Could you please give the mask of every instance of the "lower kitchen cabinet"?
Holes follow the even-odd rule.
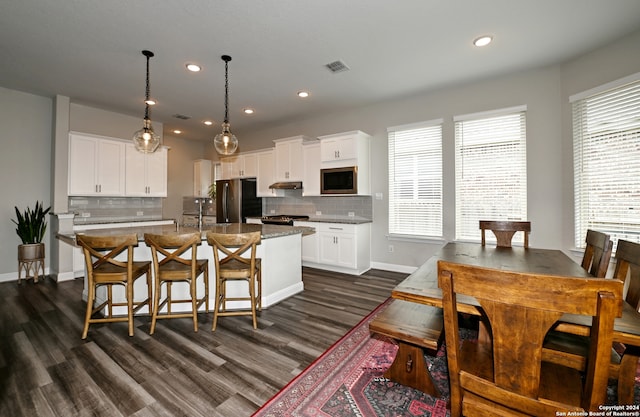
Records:
[[[371,260],[370,253],[371,223],[359,224],[329,223],[319,222],[295,222],[295,225],[312,227],[316,228],[316,233],[308,236],[303,237],[302,250],[303,265],[340,272],[359,275],[370,269]]]

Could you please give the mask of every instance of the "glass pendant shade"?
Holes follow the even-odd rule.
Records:
[[[223,129],[221,133],[215,136],[214,141],[214,146],[216,150],[220,154],[225,155],[229,155],[234,153],[237,149],[238,145],[238,141],[236,137],[230,131],[230,127],[229,123],[223,123],[222,125]]]
[[[160,144],[160,138],[154,131],[151,125],[151,121],[148,119],[144,119],[143,128],[135,132],[133,139],[135,147],[139,152],[147,153],[151,153],[155,152],[158,148]]]
[[[150,99],[149,65],[149,59],[154,56],[153,52],[147,50],[143,50],[142,53],[146,58],[146,76],[145,103],[145,113],[143,121],[143,128],[135,132],[133,136],[133,140],[135,147],[139,152],[146,153],[153,153],[160,147],[160,138],[154,131],[151,125],[149,106],[155,104],[155,101]]]
[[[214,137],[214,147],[219,154],[224,155],[231,155],[238,149],[238,139],[231,133],[230,128],[228,107],[229,101],[228,97],[229,93],[228,62],[232,59],[229,55],[224,55],[220,58],[225,62],[225,116],[224,121],[222,124],[222,132]]]

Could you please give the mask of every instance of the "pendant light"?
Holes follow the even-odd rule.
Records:
[[[145,102],[145,113],[143,123],[143,128],[134,133],[133,140],[135,146],[137,150],[143,153],[152,153],[156,151],[160,144],[160,139],[158,135],[156,135],[151,125],[151,121],[149,115],[149,106],[156,103],[150,99],[149,74],[149,59],[154,56],[153,52],[147,50],[143,50],[142,53],[146,58],[146,79]]]
[[[214,147],[219,154],[226,155],[230,155],[234,153],[238,146],[238,139],[231,133],[230,128],[228,112],[228,84],[229,86],[228,77],[228,64],[232,58],[226,54],[220,57],[225,63],[225,116],[224,121],[222,124],[222,132],[214,137]]]

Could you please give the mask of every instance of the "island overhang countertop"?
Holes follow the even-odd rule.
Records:
[[[109,236],[132,233],[136,233],[139,241],[144,241],[144,233],[161,234],[177,234],[201,232],[203,240],[206,240],[206,233],[210,231],[217,233],[233,234],[260,231],[262,239],[268,239],[286,236],[296,234],[306,235],[315,233],[315,229],[311,227],[293,226],[251,224],[243,223],[218,223],[211,225],[205,225],[201,228],[176,226],[172,225],[129,227],[101,229],[91,229],[80,231],[58,232],[57,237],[69,244],[75,245],[75,236],[79,234],[103,236]]]

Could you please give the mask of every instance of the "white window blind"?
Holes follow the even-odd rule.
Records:
[[[480,241],[479,220],[504,220],[525,221],[527,217],[526,135],[526,127],[525,106],[482,114],[454,117],[455,126],[456,216],[456,239]],[[523,243],[523,235],[519,233],[514,236],[514,243]],[[495,239],[490,232],[486,240]]]
[[[574,169],[575,215],[575,243],[577,248],[583,248],[587,229],[593,229],[609,234],[616,244],[619,238],[640,243],[640,74],[634,82],[628,82],[623,85],[585,97],[580,98],[573,102]]]
[[[396,127],[388,129],[389,187],[389,234],[394,235],[403,235],[417,237],[442,237],[442,120],[435,121]]]

